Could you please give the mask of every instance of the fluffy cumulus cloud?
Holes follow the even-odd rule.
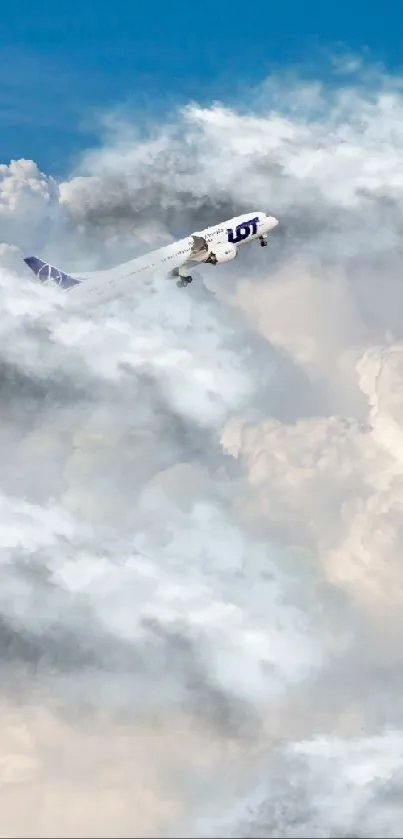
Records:
[[[103,143],[83,155],[79,168],[58,184],[31,161],[13,161],[0,166],[1,419],[0,558],[1,685],[0,790],[3,835],[52,836],[399,836],[403,813],[398,793],[402,763],[401,694],[403,447],[402,139],[403,91],[399,80],[368,74],[333,88],[273,78],[250,96],[248,109],[193,105],[142,135],[134,116],[106,121]],[[161,278],[132,289],[126,297],[94,306],[67,306],[64,295],[35,285],[20,264],[28,249],[69,270],[99,268],[251,208],[265,209],[281,219],[267,249],[246,247],[233,265],[202,269],[184,294]]]

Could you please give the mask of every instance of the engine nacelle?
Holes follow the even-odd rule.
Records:
[[[214,265],[220,263],[225,263],[230,261],[237,257],[238,253],[236,246],[233,244],[228,242],[226,243],[223,242],[213,246],[213,250],[211,251],[207,260],[205,261]]]

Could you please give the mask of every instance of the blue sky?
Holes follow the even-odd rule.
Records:
[[[303,66],[307,75],[319,75],[326,62],[326,55],[333,49],[356,53],[366,49],[370,60],[381,61],[392,73],[400,70],[402,62],[403,20],[401,3],[391,0],[387,4],[371,3],[367,0],[340,0],[336,4],[320,0],[255,3],[238,0],[219,2],[204,0],[198,2],[119,0],[109,3],[99,0],[72,0],[66,3],[47,0],[19,0],[18,4],[6,3],[2,9],[0,39],[0,161],[8,163],[11,157],[34,158],[45,171],[60,174],[71,166],[80,150],[95,142],[99,113],[124,102],[146,111],[165,110],[192,99],[204,102],[219,98],[230,100],[249,85],[257,84],[272,71],[298,64]]]

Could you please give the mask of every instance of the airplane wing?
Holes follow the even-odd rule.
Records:
[[[192,250],[192,254],[195,253],[195,254],[204,253],[208,250],[208,246],[205,238],[194,233],[191,237],[193,241]]]
[[[190,262],[197,262],[204,261],[208,253],[208,246],[207,242],[205,238],[196,234],[192,234],[191,238],[193,242],[190,254],[188,260]]]

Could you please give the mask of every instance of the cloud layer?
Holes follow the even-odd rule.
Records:
[[[247,110],[193,105],[142,135],[132,117],[106,121],[103,145],[84,154],[79,169],[61,184],[41,173],[32,161],[14,161],[0,170],[0,210],[5,240],[0,244],[2,315],[0,329],[1,386],[0,599],[3,734],[0,743],[2,831],[8,836],[212,836],[399,835],[402,814],[397,792],[401,762],[401,649],[403,438],[401,434],[403,358],[401,248],[403,183],[400,170],[403,97],[399,80],[370,75],[333,89],[274,78],[252,94]],[[129,298],[98,307],[69,309],[59,295],[35,286],[20,267],[20,256],[29,249],[69,270],[98,268],[252,207],[266,209],[282,220],[267,249],[247,247],[233,265],[205,269],[184,295],[163,281],[136,287]]]

